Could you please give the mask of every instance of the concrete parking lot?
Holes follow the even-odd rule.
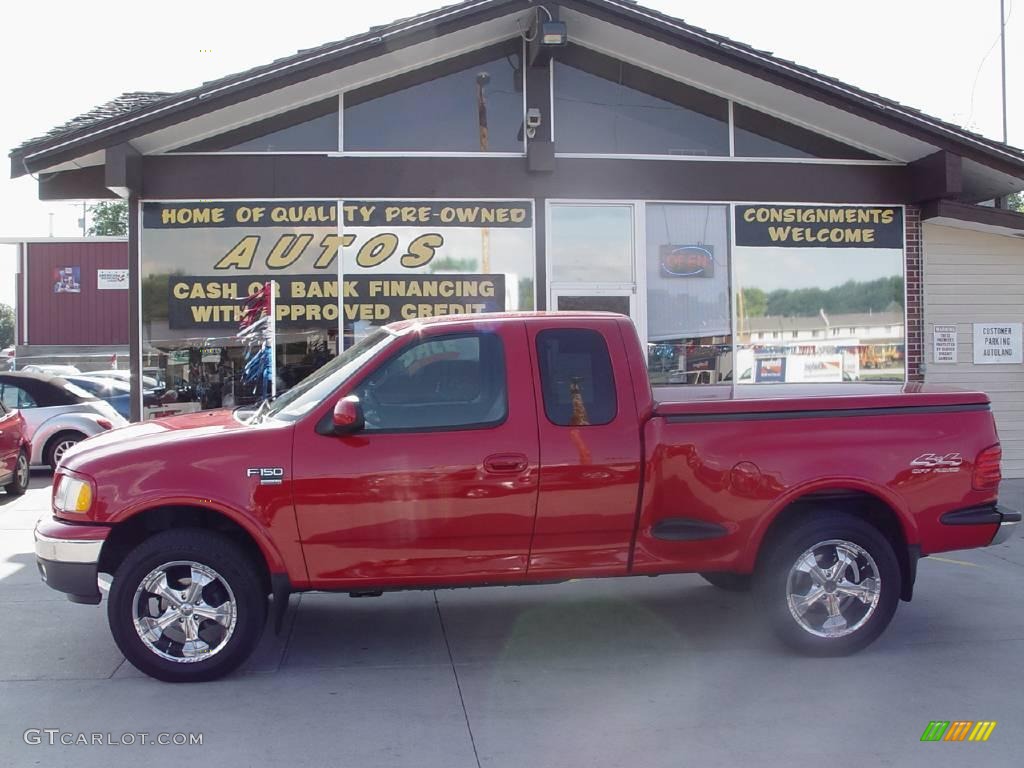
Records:
[[[577,582],[554,586],[401,593],[368,600],[321,593],[292,598],[281,636],[268,631],[256,656],[231,678],[203,685],[170,685],[147,679],[123,661],[106,628],[105,607],[76,606],[40,583],[32,554],[31,526],[48,505],[48,475],[36,473],[29,494],[16,500],[0,495],[0,609],[4,618],[0,655],[0,766],[212,765],[437,766],[443,768],[565,766],[790,766],[824,759],[832,766],[1018,766],[1024,746],[1024,677],[1019,650],[1024,634],[1024,540],[1018,538],[998,547],[931,558],[921,562],[916,599],[900,608],[889,631],[870,649],[852,658],[818,660],[790,655],[763,630],[750,597],[721,593],[694,576]],[[988,743],[920,743],[921,735],[930,720],[994,720],[998,723]],[[202,745],[94,744],[60,745],[61,734],[103,734],[103,740],[127,741],[140,732],[202,734]],[[1021,505],[1024,487],[1005,492],[1005,500]],[[52,746],[44,729],[60,729]]]

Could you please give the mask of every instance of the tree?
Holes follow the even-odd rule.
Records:
[[[92,220],[87,232],[89,236],[126,236],[128,231],[128,209],[127,202],[123,200],[97,202],[87,208]]]
[[[1024,214],[1024,192],[1017,192],[1007,197],[1007,202],[1008,208],[1016,212]]]
[[[13,308],[6,304],[0,303],[0,348],[5,348],[14,344],[14,337],[15,317]]]

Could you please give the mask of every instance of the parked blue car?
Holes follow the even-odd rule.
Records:
[[[130,386],[120,381],[111,379],[90,378],[86,375],[78,376],[62,376],[67,381],[106,401],[121,415],[126,419],[130,419]]]

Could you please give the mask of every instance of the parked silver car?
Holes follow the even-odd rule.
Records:
[[[67,451],[80,441],[110,429],[122,426],[128,423],[110,404],[59,377],[44,374],[24,373],[0,373],[0,399],[7,408],[20,410],[27,427],[28,437],[32,444],[31,464],[36,465],[47,465],[55,469]]]

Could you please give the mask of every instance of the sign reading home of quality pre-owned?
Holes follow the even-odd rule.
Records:
[[[277,281],[276,312],[279,325],[332,326],[339,320],[338,280],[315,274],[282,276],[236,277],[219,275],[202,277],[171,275],[168,280],[169,328],[177,329],[223,328],[237,325],[244,309],[244,297],[272,278]],[[346,321],[369,321],[377,324],[420,317],[455,314],[472,314],[505,310],[505,276],[501,274],[373,274],[345,277],[342,301]]]
[[[1022,343],[1022,323],[1016,322],[974,323],[973,346],[973,364],[1019,364],[1024,362],[1024,343]]]
[[[735,215],[736,246],[804,248],[903,248],[903,212],[901,207],[843,206],[737,205]]]

